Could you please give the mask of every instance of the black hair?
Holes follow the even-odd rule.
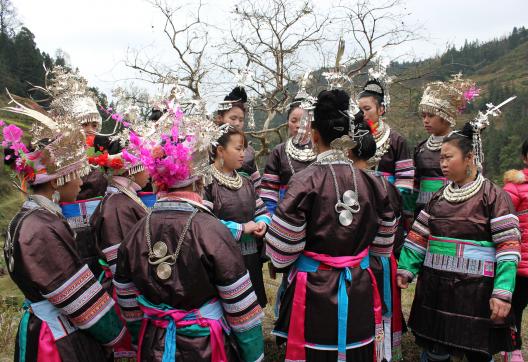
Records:
[[[300,108],[301,108],[301,100],[294,100],[290,105],[287,112],[287,119],[288,121],[291,114],[295,109]]]
[[[528,155],[528,138],[526,139],[525,139],[522,145],[522,155],[523,157],[527,157]]]
[[[236,107],[240,108],[244,113],[246,112],[245,105],[247,101],[247,93],[243,87],[237,86],[226,96],[225,95],[224,101],[231,101],[231,108],[227,109],[222,110],[218,110],[218,115],[221,116],[225,115],[230,109]]]
[[[461,131],[456,131],[451,133],[451,134],[444,138],[443,143],[450,143],[454,145],[461,150],[464,157],[468,156],[473,150],[473,137],[474,131],[472,125],[467,121]]]
[[[375,155],[376,151],[376,142],[373,135],[370,127],[364,119],[364,115],[362,111],[360,111],[354,116],[355,131],[358,136],[353,138],[356,143],[356,147],[352,149],[352,154],[356,157],[361,160],[367,161]]]
[[[242,136],[243,140],[244,147],[247,148],[248,143],[245,135],[244,132],[233,127],[229,126],[227,131],[223,133],[221,137],[217,139],[217,144],[212,147],[212,158],[215,159],[217,155],[217,150],[218,146],[222,146],[222,147],[226,148],[230,140],[233,135],[238,135]]]
[[[376,102],[379,106],[384,106],[384,89],[381,83],[375,79],[367,81],[367,82],[358,96],[358,99],[369,97],[373,97]]]
[[[314,120],[312,123],[312,127],[317,130],[321,136],[324,143],[328,145],[334,140],[344,135],[348,134],[350,125],[349,124],[348,110],[350,100],[349,96],[345,91],[337,89],[332,90],[325,90],[319,93],[314,111]]]
[[[153,108],[151,110],[150,116],[149,114],[148,120],[155,121],[159,120],[162,116],[164,113],[162,110]]]

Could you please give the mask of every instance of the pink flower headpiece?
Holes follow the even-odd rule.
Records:
[[[209,154],[212,143],[218,139],[223,132],[218,126],[201,111],[184,113],[178,103],[178,99],[172,98],[166,102],[166,111],[158,121],[150,122],[150,131],[144,131],[142,140],[131,142],[134,147],[134,154],[138,156],[144,166],[148,171],[158,191],[163,191],[173,188],[179,188],[187,186],[199,178],[204,177],[209,178]]]

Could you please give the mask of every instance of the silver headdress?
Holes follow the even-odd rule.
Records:
[[[482,147],[482,143],[481,134],[484,129],[490,124],[489,119],[490,116],[496,117],[501,114],[500,108],[517,98],[516,96],[512,96],[495,107],[491,102],[486,104],[487,108],[486,112],[479,111],[475,119],[469,122],[473,129],[473,148],[474,152],[475,162],[479,170],[482,170],[484,159],[484,155]]]
[[[51,98],[51,103],[49,108],[49,112],[52,117],[66,117],[80,125],[93,122],[97,123],[100,129],[102,123],[102,119],[99,113],[93,92],[88,89],[87,80],[78,73],[78,71],[73,71],[61,66],[56,66],[50,71],[46,69],[46,87],[34,87],[46,94]]]
[[[12,106],[5,107],[4,110],[33,118],[38,126],[38,132],[32,134],[32,144],[36,145],[34,152],[23,155],[21,161],[33,168],[35,177],[30,183],[34,185],[48,182],[52,180],[57,180],[57,184],[60,186],[76,178],[82,177],[88,174],[90,170],[85,151],[85,136],[81,131],[71,120],[67,113],[52,117],[50,114],[32,100],[14,96],[7,92]],[[49,140],[44,144],[40,141]]]

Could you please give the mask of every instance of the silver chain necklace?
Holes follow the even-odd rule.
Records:
[[[285,149],[286,154],[290,157],[297,161],[302,162],[310,162],[315,160],[316,156],[312,149],[313,148],[308,148],[300,149],[293,144],[293,139],[289,138],[286,142]]]
[[[150,223],[152,212],[149,212],[146,219],[146,228],[145,235],[149,253],[148,257],[148,261],[150,265],[156,266],[156,274],[161,280],[165,280],[169,279],[172,273],[172,269],[171,266],[175,264],[179,255],[184,239],[190,227],[191,221],[198,212],[198,209],[194,209],[187,221],[179,237],[175,252],[172,254],[167,255],[168,251],[167,244],[163,241],[157,241],[152,247],[151,240]]]
[[[212,176],[217,180],[219,184],[228,188],[232,190],[237,190],[241,188],[243,184],[243,180],[236,170],[234,172],[235,176],[228,176],[219,171],[214,165],[211,165]]]
[[[127,196],[140,206],[147,212],[149,212],[149,209],[137,195],[136,193],[131,191],[127,188],[120,185],[116,183],[112,183],[112,186],[119,190],[119,191]]]
[[[443,193],[443,197],[449,202],[455,203],[459,203],[468,200],[480,191],[484,181],[484,177],[479,173],[475,181],[473,181],[471,185],[461,188],[455,188],[454,183],[450,183],[446,188],[445,186]]]
[[[342,151],[336,151],[325,156],[316,162],[316,164],[322,164],[323,162],[327,162],[332,174],[337,198],[337,202],[334,207],[335,211],[339,216],[339,221],[341,225],[348,226],[352,224],[353,220],[353,215],[358,213],[360,210],[359,197],[358,193],[356,172],[350,160],[346,157]],[[334,169],[331,162],[335,161],[345,162],[350,167],[353,177],[353,190],[348,190],[344,192],[342,198]]]
[[[440,150],[443,142],[444,136],[440,136],[430,135],[428,139],[427,140],[426,145],[427,149],[434,152]]]
[[[374,136],[376,143],[376,152],[374,156],[367,161],[369,167],[376,167],[384,155],[386,154],[390,147],[390,128],[383,120],[379,120],[378,130]]]

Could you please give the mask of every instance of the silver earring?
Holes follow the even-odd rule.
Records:
[[[59,204],[60,200],[60,193],[56,190],[55,190],[52,195],[52,202],[58,204]]]
[[[469,177],[471,176],[471,169],[469,165],[468,165],[466,169],[466,176]]]
[[[223,168],[224,166],[224,159],[222,158],[220,158],[220,167]]]

